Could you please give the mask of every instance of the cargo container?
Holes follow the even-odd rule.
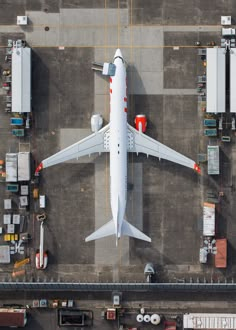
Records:
[[[17,153],[7,153],[6,156],[5,168],[6,170],[6,182],[17,182],[17,157],[18,159]]]
[[[217,249],[216,251],[215,260],[215,267],[218,268],[226,268],[227,266],[227,239],[223,238],[225,239],[217,239],[215,244]]]
[[[216,127],[216,119],[204,119],[204,126],[207,127]]]
[[[18,126],[22,126],[23,124],[23,118],[19,117],[11,117],[10,120],[10,125]]]
[[[213,330],[220,329],[224,329],[231,330],[236,329],[236,314],[232,314],[212,313],[191,313],[187,314],[183,314],[183,328],[186,329],[210,329],[208,330],[215,329]]]
[[[18,155],[18,181],[29,181],[31,177],[30,166],[30,153],[28,152],[19,152]]]
[[[6,190],[12,192],[18,192],[19,188],[19,185],[17,184],[7,184],[6,186]]]
[[[217,129],[215,128],[207,128],[209,129],[204,129],[204,135],[207,136],[213,136],[211,137],[216,136],[217,136]]]
[[[27,319],[26,309],[24,308],[18,309],[20,308],[0,308],[0,327],[15,327],[15,328],[19,327],[23,327],[26,325]]]
[[[208,153],[208,174],[211,175],[218,175],[220,174],[219,161],[219,146],[213,146],[209,145],[207,149]]]
[[[206,236],[214,236],[215,234],[215,204],[211,203],[204,203],[203,212],[203,235]]]
[[[24,129],[13,129],[12,132],[13,135],[19,137],[25,136],[24,135]]]

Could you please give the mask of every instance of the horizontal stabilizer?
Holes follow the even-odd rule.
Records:
[[[98,229],[90,235],[85,239],[86,242],[98,239],[112,235],[116,234],[115,233],[115,228],[114,221],[112,220],[110,221]]]
[[[122,235],[133,237],[135,238],[149,242],[151,242],[151,238],[146,235],[140,231],[140,230],[136,228],[128,222],[125,220],[123,220],[122,227]]]

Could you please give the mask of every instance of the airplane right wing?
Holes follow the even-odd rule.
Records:
[[[69,160],[78,158],[95,153],[110,152],[109,144],[110,128],[110,124],[105,126],[105,127],[83,139],[66,148],[47,158],[43,160],[37,168],[35,173],[37,173],[43,168],[49,167]]]
[[[160,159],[165,159],[179,164],[193,169],[198,172],[200,172],[200,168],[194,161],[159,142],[137,130],[128,124],[128,152],[143,153],[147,155],[147,156],[151,155]]]

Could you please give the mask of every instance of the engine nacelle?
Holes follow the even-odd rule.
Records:
[[[91,128],[92,132],[96,132],[100,130],[102,126],[103,122],[103,118],[101,114],[94,114],[93,116],[92,114],[91,121]]]
[[[135,117],[135,128],[139,131],[144,133],[146,130],[147,124],[147,120],[146,115],[142,114],[140,114]]]

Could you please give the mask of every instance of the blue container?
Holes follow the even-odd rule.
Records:
[[[12,117],[11,119],[10,117],[10,124],[12,125],[19,126],[23,125],[23,118]]]

